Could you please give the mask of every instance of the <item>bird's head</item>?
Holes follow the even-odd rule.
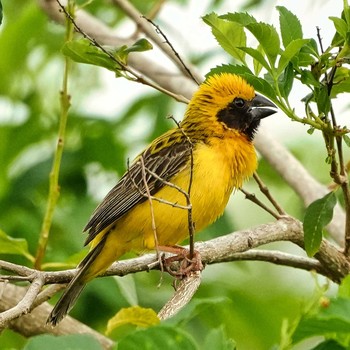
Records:
[[[256,94],[253,87],[246,82],[242,77],[229,73],[213,74],[204,82],[200,86],[193,96],[188,107],[185,120],[192,123],[197,120],[208,127],[222,128],[239,132],[245,134],[251,141],[260,123],[260,120],[272,114],[276,113],[276,106],[269,100],[261,95]]]

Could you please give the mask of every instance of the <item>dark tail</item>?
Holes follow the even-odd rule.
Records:
[[[71,281],[51,312],[47,320],[47,324],[57,325],[68,313],[71,310],[82,291],[86,284],[91,278],[86,278],[86,273],[88,269],[94,261],[97,256],[101,251],[106,241],[106,237],[104,237],[87,255],[81,262],[78,267],[78,271]]]

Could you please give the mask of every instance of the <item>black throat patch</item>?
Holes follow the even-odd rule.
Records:
[[[246,101],[240,98],[236,98],[223,109],[218,112],[217,117],[218,121],[224,123],[227,127],[231,129],[235,129],[241,132],[247,136],[249,140],[253,140],[255,134],[260,123],[260,120],[254,118],[251,112],[250,101]]]

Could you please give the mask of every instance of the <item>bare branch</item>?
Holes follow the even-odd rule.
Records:
[[[46,325],[46,321],[49,314],[53,307],[46,302],[35,309],[30,313],[10,322],[9,328],[27,337],[48,333],[56,335],[77,334],[89,334],[95,337],[100,342],[104,349],[113,349],[114,343],[112,340],[97,332],[85,325],[68,316],[57,326],[53,327]],[[4,312],[16,306],[25,296],[27,292],[27,288],[10,284],[7,284],[0,282],[0,290],[3,290],[0,302],[0,312]]]
[[[0,314],[0,331],[6,327],[7,327],[8,323],[14,319],[18,318],[19,316],[27,314],[31,309],[36,298],[40,292],[45,282],[43,276],[38,272],[29,287],[23,299],[18,302],[18,304]]]
[[[264,210],[274,217],[276,219],[280,219],[281,217],[280,215],[276,213],[268,207],[257,198],[255,194],[249,192],[242,188],[240,190],[245,196],[245,198],[251,201],[262,208]]]
[[[289,241],[294,243],[303,248],[303,235],[302,224],[297,220],[290,218],[284,218],[275,222],[258,226],[254,228],[239,231],[204,242],[197,242],[194,247],[200,254],[204,264],[211,264],[237,260],[236,253],[242,253],[269,243],[280,241]],[[348,274],[350,270],[350,264],[341,252],[335,247],[327,241],[323,240],[320,250],[315,257],[322,266],[321,273],[332,280],[338,282]],[[123,276],[127,274],[150,270],[150,266],[155,269],[159,268],[155,254],[147,254],[137,258],[119,261],[113,264],[106,272],[104,276],[116,275]],[[41,271],[46,284],[61,283],[68,283],[75,273],[74,269],[62,271]],[[301,260],[291,256],[285,255],[285,265],[300,268],[302,267]],[[309,270],[317,267],[310,263],[305,265],[305,269]],[[4,266],[9,267],[7,263],[0,260],[0,269]],[[268,257],[267,261],[272,260]]]
[[[161,320],[165,320],[175,315],[185,306],[190,302],[193,296],[199,287],[201,282],[201,271],[197,271],[190,274],[190,275],[185,277],[179,284],[176,288],[176,290],[171,299],[168,300],[168,301],[159,312],[158,316]]]

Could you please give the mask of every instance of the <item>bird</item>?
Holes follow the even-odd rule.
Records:
[[[61,321],[74,305],[86,284],[94,278],[106,271],[109,266],[127,252],[142,252],[177,245],[187,238],[189,234],[187,200],[189,196],[192,209],[193,228],[196,233],[209,225],[222,215],[232,192],[242,187],[243,182],[253,174],[257,167],[257,158],[253,140],[262,119],[276,113],[276,105],[264,96],[257,94],[252,86],[241,76],[224,72],[211,75],[200,85],[189,102],[182,121],[165,133],[157,138],[134,160],[125,173],[97,207],[83,230],[88,233],[85,245],[90,245],[90,250],[77,267],[77,271],[48,317],[47,323],[55,325]],[[190,189],[188,197],[184,194]]]

